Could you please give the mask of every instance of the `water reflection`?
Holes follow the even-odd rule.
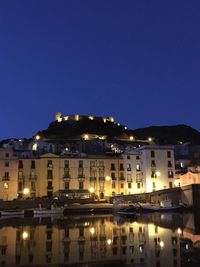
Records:
[[[173,267],[193,264],[199,264],[200,233],[197,226],[200,220],[191,214],[179,215],[181,214],[155,214],[142,215],[136,221],[116,216],[92,216],[68,217],[64,219],[54,218],[32,219],[34,218],[16,219],[0,219],[0,266],[29,266],[40,265],[44,266],[55,265],[69,265],[78,264],[75,266],[99,266],[102,262],[102,266],[110,266],[117,263],[121,266],[157,266],[173,266]]]

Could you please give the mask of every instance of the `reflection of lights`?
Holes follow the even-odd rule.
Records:
[[[24,231],[22,234],[22,238],[23,240],[27,240],[29,236],[28,232]]]
[[[25,195],[29,194],[30,191],[29,188],[24,188],[23,193]]]
[[[189,245],[186,243],[185,247],[187,251],[189,249]]]
[[[89,188],[90,193],[94,193],[94,188],[92,187]]]
[[[164,242],[162,241],[160,241],[160,247],[163,248],[164,246]]]
[[[111,245],[112,242],[111,239],[108,239],[107,242],[108,245]]]
[[[111,179],[111,177],[109,176],[107,176],[105,177],[106,181],[110,181]]]
[[[178,227],[177,232],[180,236],[182,233],[182,232],[181,228],[179,228]]]
[[[93,226],[91,229],[90,227],[90,233],[93,235],[95,232],[95,230]]]

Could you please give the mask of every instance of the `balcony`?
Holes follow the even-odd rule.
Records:
[[[9,181],[10,179],[9,175],[7,178],[7,176],[3,176],[2,179],[2,181]]]
[[[53,186],[52,185],[48,185],[47,188],[47,190],[53,190]]]
[[[127,182],[129,183],[133,182],[133,179],[131,178],[127,178]]]
[[[121,176],[120,175],[119,180],[124,181],[125,181],[125,176]]]
[[[128,166],[127,171],[131,171],[131,168],[129,167]]]
[[[53,175],[47,175],[47,179],[52,180],[53,179]]]
[[[96,182],[96,179],[98,178],[94,177],[90,177],[90,182]]]
[[[104,182],[105,182],[105,177],[101,176],[99,177],[99,181]]]
[[[85,177],[85,175],[80,173],[79,175],[78,173],[78,179],[84,179]]]
[[[48,163],[47,166],[48,169],[52,169],[53,168],[53,164]]]
[[[63,177],[63,181],[67,181],[70,180],[71,176],[69,173],[64,173]]]
[[[36,180],[37,179],[37,175],[30,175],[29,178],[31,180]]]

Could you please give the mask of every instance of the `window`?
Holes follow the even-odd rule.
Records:
[[[5,157],[8,158],[9,157],[9,153],[5,153]]]
[[[104,167],[104,161],[99,161],[99,167]]]
[[[111,163],[111,170],[115,170],[115,164],[113,163]]]
[[[136,160],[139,160],[141,158],[138,156],[136,156]]]
[[[151,157],[154,158],[155,156],[155,151],[151,151]]]
[[[128,183],[128,187],[129,189],[132,188],[132,184],[130,183]]]
[[[168,173],[168,178],[174,178],[174,176],[173,171],[169,170]]]
[[[6,178],[4,179],[9,179],[9,172],[5,172],[4,177]]]
[[[127,171],[131,171],[131,164],[129,162],[127,165]]]
[[[84,184],[81,180],[81,182],[79,182],[79,189],[83,189],[84,188]]]
[[[137,188],[140,189],[141,185],[140,183],[137,183]]]
[[[151,160],[151,167],[156,167],[156,165],[155,160]]]
[[[140,164],[136,164],[136,170],[139,171],[140,171]]]
[[[48,179],[52,179],[53,178],[53,174],[52,170],[47,170],[47,177]]]
[[[169,182],[169,188],[172,188],[173,187],[173,183],[171,182]]]
[[[33,160],[31,160],[31,169],[35,169],[35,161]]]
[[[18,190],[21,191],[22,191],[23,185],[22,181],[21,183],[20,181],[18,184]]]
[[[31,190],[35,191],[36,187],[35,186],[35,182],[31,182]]]
[[[154,171],[152,171],[151,174],[151,178],[157,178],[156,172]]]
[[[79,160],[79,168],[83,168],[83,160]]]
[[[7,160],[5,163],[5,167],[9,167],[9,162]]]
[[[120,163],[120,171],[123,171],[124,170],[124,166],[123,163]]]
[[[171,168],[172,168],[172,164],[171,161],[168,161],[168,167]]]
[[[171,158],[171,151],[167,151],[167,157],[170,158]]]
[[[116,188],[115,187],[115,182],[112,182],[112,189]]]
[[[90,161],[90,165],[91,167],[95,167],[95,161]]]
[[[19,160],[19,168],[23,168],[23,161],[21,160]]]
[[[130,159],[130,155],[127,155],[127,159],[129,160]]]
[[[112,180],[116,180],[116,178],[115,173],[111,173],[111,176]]]
[[[53,167],[52,160],[48,160],[47,166],[48,168],[52,168]]]
[[[64,163],[64,168],[69,168],[69,160],[65,160]]]
[[[64,189],[69,189],[69,182],[65,182],[64,185]]]
[[[124,188],[124,184],[122,182],[120,187],[121,187],[122,190]]]
[[[52,189],[53,188],[52,185],[52,181],[48,181],[48,189]]]

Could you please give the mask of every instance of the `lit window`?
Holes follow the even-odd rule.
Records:
[[[7,182],[5,182],[3,186],[4,186],[4,189],[8,189],[9,186]]]

